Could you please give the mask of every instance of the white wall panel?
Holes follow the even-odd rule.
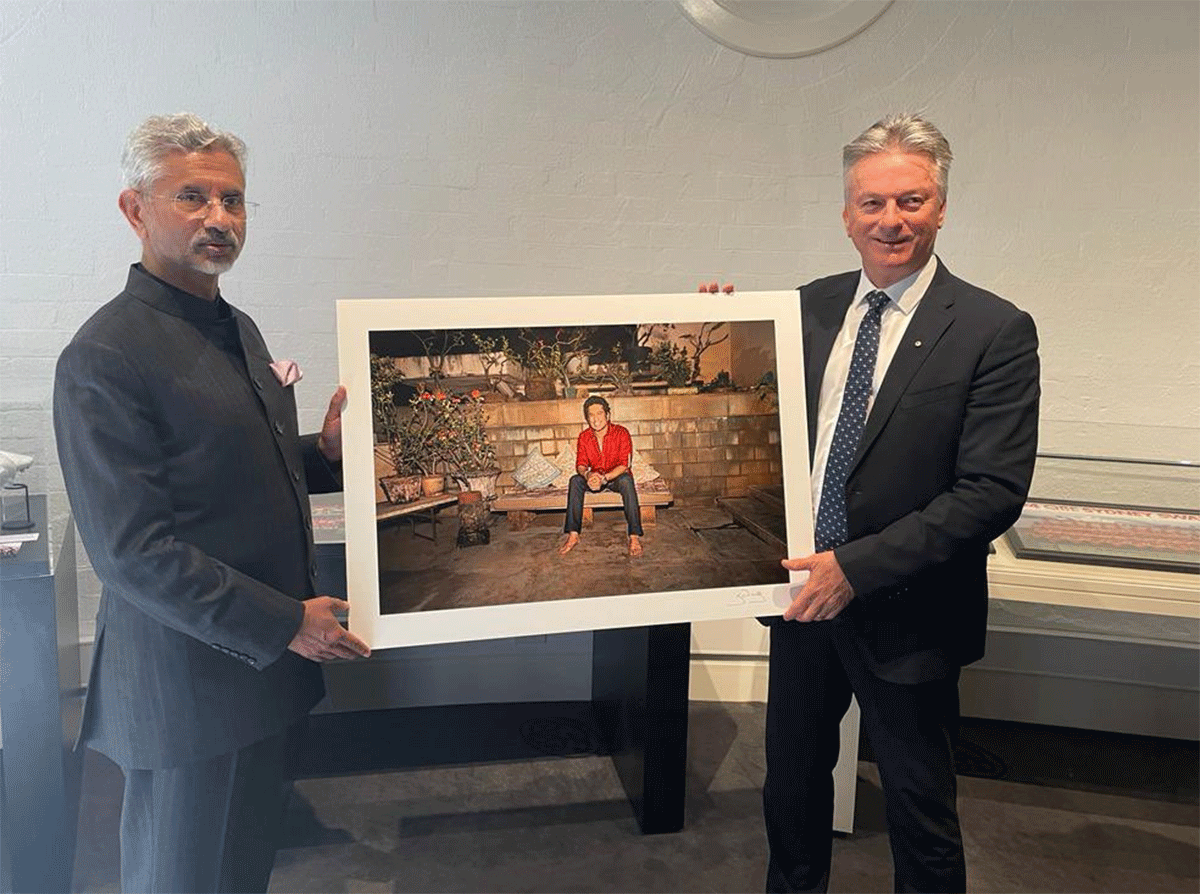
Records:
[[[745,289],[775,289],[853,266],[857,257],[840,229],[840,146],[889,109],[922,108],[947,131],[957,155],[940,251],[952,270],[1020,303],[1039,320],[1045,375],[1044,418],[1127,425],[1171,425],[1200,430],[1200,307],[1194,272],[1200,267],[1200,6],[1190,2],[897,2],[865,33],[824,53],[789,61],[749,58],[712,42],[667,2],[457,3],[66,2],[0,3],[0,412],[0,446],[36,452],[28,483],[50,494],[59,525],[66,513],[49,430],[52,359],[89,311],[117,292],[138,244],[116,209],[119,152],[127,132],[147,114],[189,109],[243,135],[250,147],[249,192],[262,206],[241,262],[222,282],[226,297],[257,317],[276,356],[298,357],[307,373],[298,393],[303,424],[314,426],[337,379],[333,301],[348,296],[677,291],[716,277]],[[93,604],[84,592],[83,628],[90,633]]]

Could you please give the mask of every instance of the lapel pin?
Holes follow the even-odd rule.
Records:
[[[922,342],[922,341],[918,339],[914,343],[914,347],[921,347],[923,343]]]

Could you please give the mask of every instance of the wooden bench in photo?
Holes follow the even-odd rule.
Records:
[[[413,535],[436,542],[438,521],[437,513],[440,508],[458,502],[458,492],[443,492],[432,496],[423,497],[407,503],[394,503],[382,502],[376,503],[376,524],[395,518],[407,518],[411,524]],[[432,536],[421,534],[415,529],[418,522],[430,523]]]
[[[537,511],[566,511],[567,488],[540,488],[529,490],[518,490],[498,495],[491,507],[493,511],[506,513],[510,528],[519,531],[528,527]],[[637,484],[636,488],[643,527],[656,524],[656,507],[669,505],[674,499],[667,483],[661,478]],[[586,492],[582,522],[585,527],[593,523],[593,508],[622,507],[622,498],[618,492],[605,490],[598,492]]]

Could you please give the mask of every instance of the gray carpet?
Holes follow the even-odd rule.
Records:
[[[481,730],[464,721],[461,750],[436,754],[311,755],[302,772],[333,774],[297,781],[271,883],[272,892],[562,891],[661,892],[740,892],[761,890],[766,852],[760,812],[763,706],[693,703],[690,712],[686,823],[682,833],[640,836],[610,759],[590,753],[595,741],[580,718],[562,706],[548,706],[541,720],[514,716],[513,729]],[[1196,892],[1200,881],[1200,846],[1196,743],[966,720],[960,748],[960,800],[971,890],[979,892]],[[875,767],[865,759],[860,764],[855,833],[836,839],[832,890],[882,892],[892,890],[890,859]],[[103,759],[88,755],[75,890],[117,891],[116,818],[121,774]],[[422,722],[420,713],[384,712],[377,723]],[[471,761],[478,750],[504,755],[500,761]],[[403,769],[370,771],[371,764]]]

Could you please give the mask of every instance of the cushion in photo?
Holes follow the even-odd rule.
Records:
[[[571,478],[575,473],[576,468],[577,450],[575,441],[564,444],[552,462],[561,471],[553,483],[554,488],[567,488]]]
[[[525,457],[513,472],[513,478],[520,484],[528,489],[536,489],[548,486],[560,475],[560,469],[553,463],[541,454],[540,447],[534,446],[529,451]]]
[[[660,473],[634,449],[631,460],[631,473],[634,477],[635,483],[639,484],[657,479],[661,477]]]

